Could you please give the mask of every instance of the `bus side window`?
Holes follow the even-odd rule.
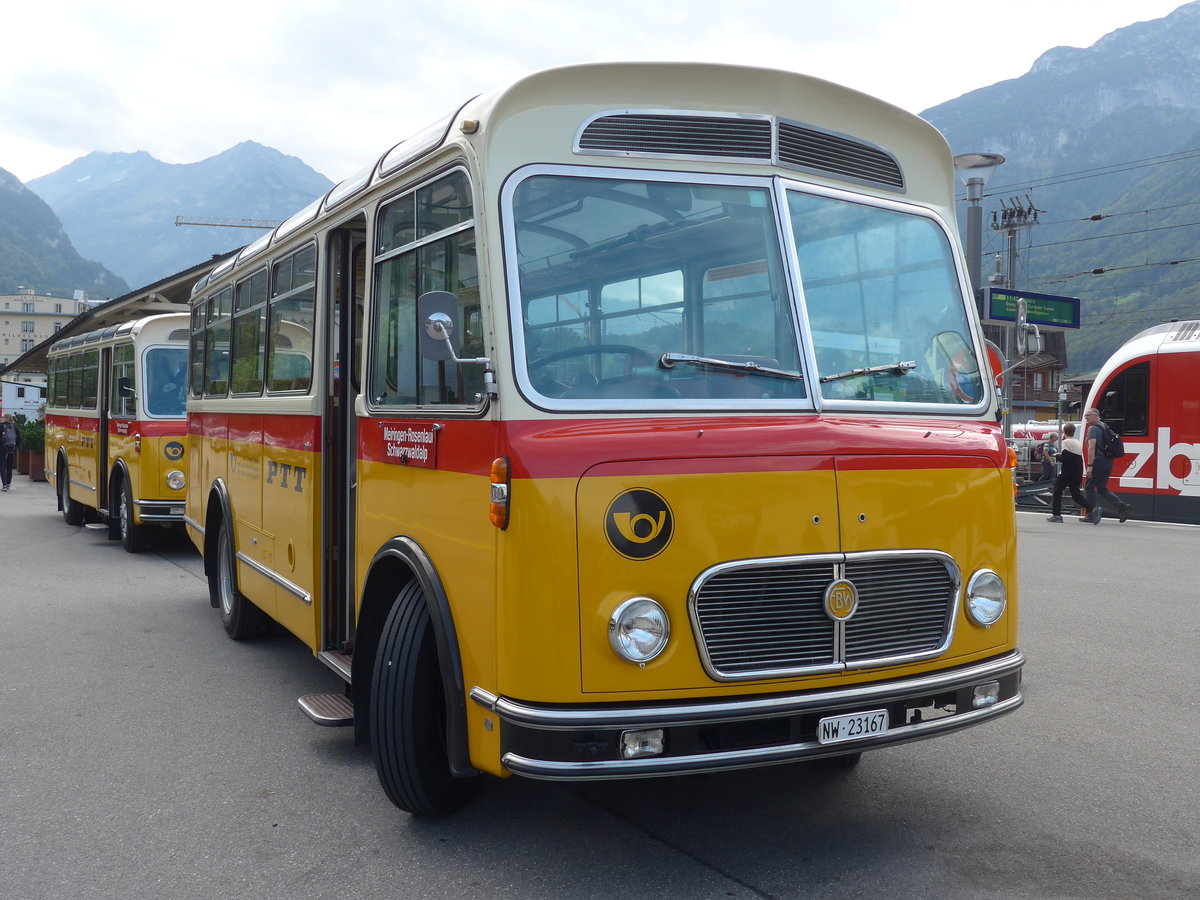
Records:
[[[135,413],[135,394],[134,349],[131,343],[126,345],[114,347],[112,359],[112,375],[109,408],[112,415],[118,417],[133,417]]]
[[[390,202],[380,210],[376,239],[374,275],[378,304],[370,346],[371,355],[369,393],[374,403],[382,405],[481,405],[483,394],[481,366],[423,359],[419,353],[417,296],[432,291],[452,292],[458,300],[458,319],[463,325],[461,351],[475,357],[484,355],[474,229],[468,226],[473,222],[473,209],[469,182],[464,172],[455,171]]]
[[[315,321],[316,247],[312,243],[273,265],[271,300],[269,305],[267,387],[271,392],[307,391],[311,384],[313,345],[313,326]]]
[[[228,393],[229,371],[229,355],[231,336],[232,288],[225,288],[209,301],[204,379],[204,395],[209,396],[224,396]]]

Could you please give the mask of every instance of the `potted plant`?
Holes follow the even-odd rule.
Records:
[[[29,464],[28,447],[25,441],[25,434],[24,430],[27,422],[27,416],[22,413],[13,413],[12,417],[13,423],[17,428],[20,437],[20,441],[16,455],[16,470],[17,474],[28,474],[29,470]]]
[[[21,424],[21,452],[26,458],[26,467],[18,470],[23,473],[27,473],[32,481],[46,481],[44,448],[45,434],[44,420],[39,418],[31,421],[26,421]]]

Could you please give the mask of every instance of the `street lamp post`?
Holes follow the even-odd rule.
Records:
[[[954,157],[954,165],[967,190],[967,239],[965,251],[969,280],[975,297],[981,320],[987,317],[983,302],[981,278],[982,231],[982,208],[983,188],[995,169],[1005,161],[1005,157],[996,153],[961,153]]]

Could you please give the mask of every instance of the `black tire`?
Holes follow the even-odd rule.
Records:
[[[481,786],[483,775],[457,779],[450,771],[447,749],[446,709],[435,638],[428,610],[418,584],[412,583],[402,589],[387,618],[375,658],[370,707],[371,739],[378,778],[387,796],[396,806],[417,816],[434,817],[450,814],[467,802]]]
[[[263,612],[237,590],[235,557],[230,526],[223,520],[219,527],[216,549],[216,556],[209,575],[210,596],[216,599],[221,615],[223,627],[230,638],[240,641],[260,635],[264,630],[266,618]]]
[[[131,492],[127,478],[122,478],[120,486],[118,505],[118,519],[120,539],[126,551],[132,553],[140,553],[146,548],[148,541],[148,530],[145,526],[135,524],[134,517],[134,510]]]
[[[69,469],[63,460],[57,467],[56,486],[60,508],[65,522],[70,526],[77,527],[83,525],[85,520],[85,507],[77,501],[71,499],[69,492]]]

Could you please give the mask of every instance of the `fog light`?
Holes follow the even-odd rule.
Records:
[[[186,486],[187,480],[185,475],[182,471],[176,470],[172,470],[166,477],[167,484],[173,490],[181,490]]]
[[[978,708],[990,706],[998,702],[1000,693],[1000,684],[997,680],[987,683],[975,686],[973,690],[973,707]]]
[[[623,732],[620,737],[620,746],[622,759],[636,759],[660,756],[664,751],[665,745],[663,729],[650,729],[648,730]]]

